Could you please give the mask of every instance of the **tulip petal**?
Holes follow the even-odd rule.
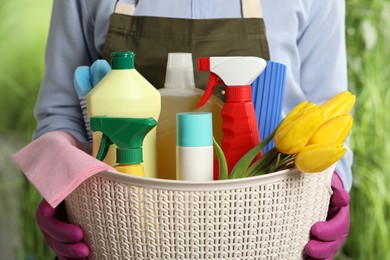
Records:
[[[315,133],[322,123],[322,113],[321,109],[317,106],[311,106],[310,108],[292,116],[284,124],[282,123],[278,128],[275,135],[274,140],[275,145],[279,151],[285,154],[292,154],[297,152],[307,145],[307,143],[313,134]]]
[[[282,122],[281,121],[280,127],[281,127],[294,121],[302,115],[302,113],[306,112],[315,107],[317,107],[314,103],[310,103],[306,100],[307,101],[304,101],[299,104],[290,111]]]
[[[344,91],[334,96],[321,105],[321,107],[323,111],[324,120],[327,120],[336,116],[350,113],[355,103],[356,97],[348,91]]]
[[[329,167],[342,158],[346,151],[342,144],[313,144],[305,147],[296,155],[295,164],[298,169],[303,172],[310,173],[314,173],[323,171]]]
[[[353,120],[352,116],[348,114],[337,116],[328,120],[324,123],[318,129],[309,140],[308,144],[315,144],[336,143],[343,143],[349,134],[352,128]]]

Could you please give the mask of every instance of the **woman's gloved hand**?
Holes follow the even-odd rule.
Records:
[[[333,194],[331,198],[327,220],[325,221],[320,221],[314,224],[311,229],[311,233],[312,237],[306,246],[305,250],[308,256],[307,259],[333,259],[337,252],[342,246],[347,237],[350,226],[350,214],[349,205],[350,197],[344,188],[341,180],[337,173],[335,172],[332,177],[332,186]]]
[[[53,208],[44,200],[42,200],[37,209],[36,216],[37,223],[48,245],[56,254],[60,260],[71,259],[85,259],[89,254],[89,248],[85,243],[81,241],[83,238],[83,232],[81,228],[75,225],[68,223],[64,203],[61,203],[57,208]]]

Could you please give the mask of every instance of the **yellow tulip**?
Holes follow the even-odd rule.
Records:
[[[329,167],[342,158],[346,151],[342,144],[313,144],[307,146],[297,153],[295,160],[295,164],[298,169],[303,172],[310,173],[314,173],[323,171]]]
[[[292,154],[297,152],[301,150],[307,143],[311,137],[317,130],[323,122],[322,111],[319,107],[312,104],[313,103],[309,103],[305,105],[306,109],[302,109],[299,111],[291,115],[289,114],[286,118],[280,125],[276,131],[274,138],[274,142],[276,147],[281,153],[288,154]]]
[[[355,96],[348,91],[344,91],[334,96],[321,105],[321,107],[323,111],[324,120],[327,120],[331,118],[335,117],[339,115],[346,114],[350,113],[354,105],[356,98]]]
[[[336,116],[323,123],[310,139],[308,144],[315,144],[336,143],[343,143],[349,134],[351,130],[353,122],[352,116],[348,114]]]
[[[305,100],[292,109],[287,115],[282,122],[281,121],[280,127],[284,127],[282,126],[288,124],[292,121],[296,120],[303,112],[308,110],[316,106],[314,103],[310,103],[306,100]]]

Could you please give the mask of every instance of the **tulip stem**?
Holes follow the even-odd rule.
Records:
[[[279,171],[285,169],[292,168],[294,166],[295,158],[295,154],[290,154],[286,156],[275,169],[275,171]]]

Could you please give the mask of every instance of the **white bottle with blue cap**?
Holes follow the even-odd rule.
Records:
[[[197,181],[209,181],[213,180],[213,162],[214,158],[213,153],[213,145],[212,114],[205,112],[191,112],[187,113],[177,113],[177,127],[176,134],[177,132],[176,149],[176,177],[178,180]]]

